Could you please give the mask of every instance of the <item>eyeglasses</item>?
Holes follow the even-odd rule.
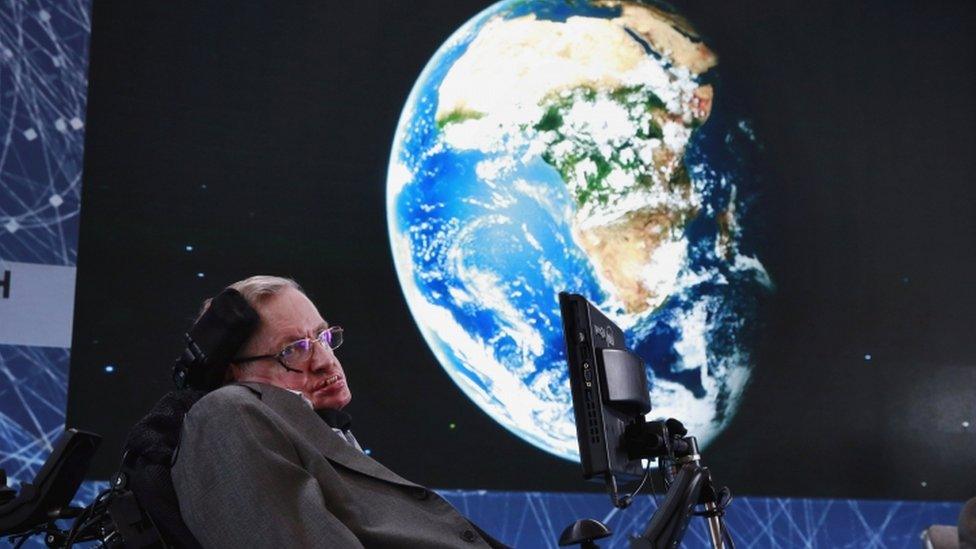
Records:
[[[302,338],[287,345],[277,353],[244,357],[233,359],[231,363],[240,364],[265,359],[274,359],[288,371],[300,373],[302,371],[299,367],[311,358],[314,350],[314,343],[319,343],[322,347],[336,350],[343,342],[343,329],[338,326],[333,326],[321,331],[315,338]]]

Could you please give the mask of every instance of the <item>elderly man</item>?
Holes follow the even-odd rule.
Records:
[[[229,367],[234,382],[206,395],[191,408],[184,421],[180,446],[171,472],[182,518],[203,547],[497,547],[502,546],[473,525],[440,496],[393,473],[362,452],[352,435],[325,423],[315,409],[339,410],[352,400],[344,370],[334,351],[342,342],[342,329],[325,322],[317,309],[293,280],[258,275],[229,286],[239,291],[259,314],[260,324]]]

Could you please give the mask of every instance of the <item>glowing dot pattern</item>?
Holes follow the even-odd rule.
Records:
[[[0,181],[3,191],[0,201],[0,260],[74,266],[76,258],[87,83],[88,40],[90,32],[90,4],[88,0],[40,1],[13,0],[0,9]]]

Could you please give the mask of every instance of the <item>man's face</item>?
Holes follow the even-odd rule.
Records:
[[[342,367],[333,350],[313,342],[313,352],[305,363],[295,366],[298,372],[287,371],[274,359],[265,359],[253,362],[244,368],[233,366],[234,378],[239,381],[255,381],[302,392],[312,403],[315,409],[327,408],[340,409],[349,403],[351,396]],[[288,288],[270,297],[256,307],[261,319],[261,325],[240,353],[248,356],[277,353],[288,344],[305,337],[314,338],[328,326],[312,302],[298,290]]]

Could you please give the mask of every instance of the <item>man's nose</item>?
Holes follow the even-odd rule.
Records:
[[[327,348],[323,346],[316,346],[312,358],[311,371],[314,373],[322,373],[339,366],[339,362],[332,349]]]

